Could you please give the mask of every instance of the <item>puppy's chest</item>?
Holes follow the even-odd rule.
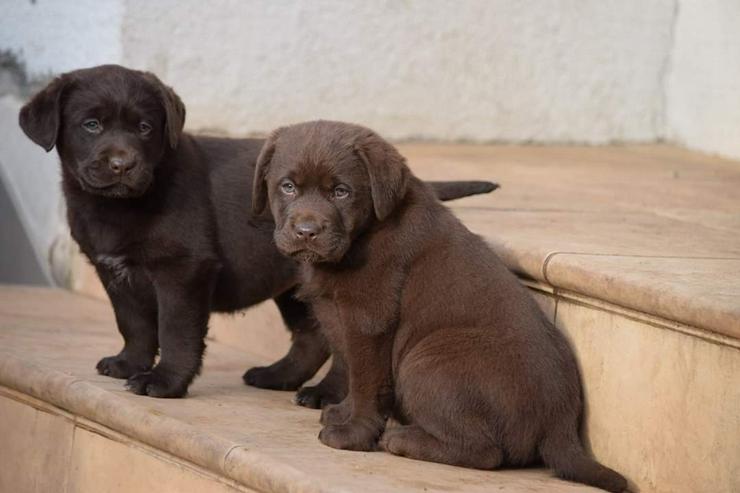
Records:
[[[142,276],[143,272],[139,269],[135,267],[127,257],[123,255],[105,254],[99,254],[95,256],[94,261],[98,268],[104,274],[101,279],[106,285],[107,289],[117,289],[126,286],[132,286],[136,278]]]
[[[351,283],[346,282],[345,276],[319,271],[303,266],[300,272],[300,277],[301,281],[298,295],[301,299],[314,305],[325,304],[336,304],[341,301],[345,292],[351,288]]]
[[[83,251],[89,255],[94,262],[97,254],[108,255],[117,255],[126,250],[133,244],[142,242],[142,237],[146,236],[147,224],[143,221],[130,221],[128,217],[111,214],[85,214],[69,211],[69,222],[72,235],[80,245]]]
[[[74,222],[70,221],[73,238],[80,244],[81,249],[98,270],[101,280],[108,288],[120,288],[124,286],[132,286],[137,278],[145,277],[141,261],[146,254],[146,249],[142,247],[141,232],[131,231],[125,227],[98,220],[92,216]]]
[[[311,305],[314,315],[319,321],[324,329],[333,332],[341,331],[346,328],[343,323],[347,316],[357,309],[357,294],[351,283],[343,282],[342,276],[335,276],[318,273],[318,275],[304,277],[299,292],[299,297]]]

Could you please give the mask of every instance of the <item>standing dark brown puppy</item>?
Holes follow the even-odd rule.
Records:
[[[340,449],[373,450],[381,436],[380,445],[391,453],[419,459],[483,469],[526,465],[542,460],[561,477],[619,492],[626,488],[626,479],[587,456],[579,439],[579,423],[583,406],[577,363],[563,335],[547,321],[532,298],[479,236],[472,234],[436,198],[429,187],[411,174],[399,152],[367,128],[334,122],[313,122],[277,129],[268,140],[257,163],[253,206],[258,213],[269,203],[276,223],[275,241],[282,253],[303,262],[300,295],[310,303],[335,352],[342,356],[349,370],[349,396],[339,405],[326,407],[321,419],[325,426],[318,438],[327,445]],[[401,425],[383,432],[387,415],[393,413]]]
[[[20,125],[29,138],[48,151],[57,146],[62,166],[63,187],[71,233],[95,268],[111,300],[125,345],[119,354],[101,359],[96,367],[101,374],[127,379],[131,391],[156,397],[182,397],[200,369],[210,311],[231,312],[273,298],[294,338],[289,354],[271,366],[251,369],[244,376],[245,383],[265,388],[296,389],[328,359],[328,349],[305,305],[293,297],[296,274],[295,264],[278,253],[272,241],[273,222],[268,214],[261,218],[263,227],[245,220],[251,198],[254,164],[264,140],[197,137],[182,133],[186,110],[179,97],[152,74],[109,65],[69,72],[55,79],[20,111]],[[298,403],[315,407],[344,394],[342,375],[335,370],[319,386],[302,389]],[[482,182],[445,182],[435,184],[442,197],[453,198],[493,190],[493,184]],[[153,367],[158,349],[161,357]]]

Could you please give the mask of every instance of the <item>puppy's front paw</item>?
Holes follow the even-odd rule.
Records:
[[[181,379],[162,371],[155,367],[152,371],[141,372],[129,377],[126,383],[127,389],[138,395],[147,395],[151,397],[166,398],[176,398],[183,397],[187,392],[187,385],[178,381]]]
[[[96,368],[99,374],[116,378],[123,379],[128,378],[134,374],[147,371],[150,367],[146,365],[134,363],[119,355],[102,358],[97,364]]]
[[[319,440],[327,446],[338,449],[360,451],[372,451],[377,450],[377,441],[382,432],[382,427],[357,420],[350,420],[346,424],[338,425],[329,425],[324,427],[319,434]]]
[[[340,425],[346,423],[351,418],[351,404],[349,400],[345,399],[341,403],[328,405],[323,408],[320,418],[320,423],[326,426],[335,425]]]

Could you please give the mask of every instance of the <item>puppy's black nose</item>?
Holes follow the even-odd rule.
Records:
[[[136,161],[133,157],[114,156],[109,159],[109,166],[113,173],[118,174],[125,174],[136,166]]]
[[[297,238],[306,240],[310,241],[315,239],[323,230],[323,228],[317,222],[313,221],[302,221],[294,224],[294,231]]]

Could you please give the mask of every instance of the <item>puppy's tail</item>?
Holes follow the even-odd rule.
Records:
[[[627,492],[627,480],[621,475],[615,471],[602,465],[587,455],[582,446],[575,427],[566,425],[559,429],[552,429],[540,444],[539,450],[544,463],[553,469],[558,477],[596,487],[615,493]]]
[[[430,185],[436,194],[439,200],[444,201],[448,201],[473,195],[489,193],[500,187],[495,183],[487,181],[429,181],[425,183]]]

